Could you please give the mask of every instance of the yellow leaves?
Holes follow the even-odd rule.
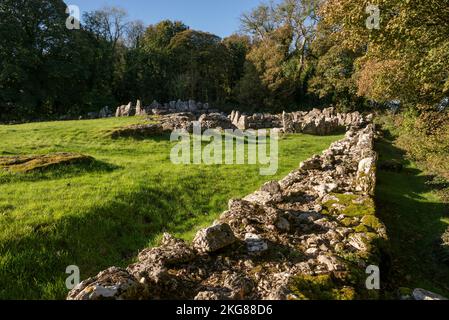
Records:
[[[360,96],[364,96],[379,101],[386,101],[399,99],[398,92],[398,86],[407,82],[407,75],[403,68],[401,61],[397,60],[382,60],[368,59],[361,64],[361,67],[355,76],[358,89],[357,94]]]

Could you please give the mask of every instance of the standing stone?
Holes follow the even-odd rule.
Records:
[[[140,100],[137,100],[136,105],[136,114],[137,116],[144,115],[144,110],[142,109],[142,105]]]
[[[235,113],[234,109],[231,113],[230,118],[232,123],[234,124]]]
[[[239,111],[236,111],[235,114],[233,122],[233,123],[236,127],[238,124],[239,118],[240,120],[241,115]]]
[[[243,116],[240,117],[237,124],[238,129],[242,130],[246,130],[248,128],[247,125],[248,127],[247,117],[243,115]]]

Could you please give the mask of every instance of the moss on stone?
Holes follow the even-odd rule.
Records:
[[[42,170],[61,165],[66,165],[83,164],[92,163],[94,159],[92,157],[80,154],[74,153],[55,153],[51,154],[34,156],[16,156],[0,157],[0,167],[14,173],[28,173]]]
[[[368,226],[366,226],[362,224],[358,225],[358,226],[354,228],[354,231],[358,233],[365,233],[369,231],[367,227]]]
[[[355,221],[351,218],[348,217],[344,218],[342,221],[341,219],[341,224],[345,226],[345,227],[349,227],[353,226],[354,222]]]
[[[316,276],[302,275],[293,278],[290,287],[290,289],[295,298],[299,300],[355,300],[357,296],[355,289],[352,287],[339,284],[333,279],[331,275],[322,275]]]
[[[375,230],[377,230],[381,228],[382,226],[382,224],[378,218],[373,215],[366,215],[361,219],[362,224]]]
[[[413,294],[413,290],[409,288],[404,287],[400,287],[398,290],[399,295],[402,296],[411,296]]]
[[[323,204],[323,214],[344,215],[348,217],[358,217],[368,215],[375,215],[375,205],[373,200],[369,197],[364,197],[359,195],[349,194],[332,194],[333,197],[338,198],[328,201]],[[339,209],[334,205],[338,205],[345,209]]]

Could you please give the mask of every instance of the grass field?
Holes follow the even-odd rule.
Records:
[[[112,265],[124,266],[132,262],[139,250],[157,243],[160,236],[164,231],[189,240],[199,228],[211,223],[226,207],[230,198],[243,196],[256,190],[266,181],[280,178],[299,166],[299,162],[325,149],[341,136],[316,137],[304,135],[289,135],[280,140],[279,169],[276,176],[260,176],[258,165],[188,165],[174,166],[170,160],[170,151],[173,145],[167,138],[135,140],[130,138],[113,140],[106,135],[109,129],[142,122],[138,117],[100,120],[38,123],[10,126],[0,126],[0,155],[41,154],[56,152],[79,152],[96,158],[94,164],[54,169],[46,172],[22,175],[0,172],[0,299],[63,299],[67,292],[65,285],[65,270],[68,265],[79,265],[83,280]]]
[[[387,130],[385,138],[377,143],[377,150],[380,155],[380,161],[394,161],[403,163],[404,169],[400,172],[394,172],[379,170],[378,175],[378,184],[376,193],[378,214],[387,227],[389,235],[392,260],[390,273],[386,278],[390,281],[389,287],[396,291],[398,287],[417,288],[423,288],[449,297],[449,267],[438,260],[438,248],[440,237],[449,225],[449,206],[440,196],[439,187],[431,182],[434,178],[420,169],[415,163],[406,160],[406,152],[397,147],[392,131]],[[393,299],[396,293],[392,292]]]

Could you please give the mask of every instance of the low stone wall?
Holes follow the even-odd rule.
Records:
[[[253,129],[253,130],[262,129],[277,128],[281,128],[283,125],[282,119],[282,115],[262,114],[260,113],[249,116],[241,114],[239,111],[232,111],[230,118],[231,122],[238,128],[242,130]]]
[[[299,168],[280,181],[267,182],[260,190],[242,199],[230,200],[229,207],[211,227],[199,231],[191,244],[165,234],[160,247],[144,249],[138,256],[137,262],[124,269],[113,267],[81,283],[69,293],[68,299],[85,300],[108,299],[302,299],[348,299],[372,297],[374,291],[365,290],[366,266],[379,263],[378,243],[386,238],[386,227],[376,218],[373,197],[376,180],[376,154],[374,150],[374,125],[369,125],[361,129],[350,129],[343,140],[334,143],[326,151],[302,163]],[[317,297],[317,290],[324,295]]]
[[[291,113],[285,113],[276,115],[266,114],[255,114],[250,116],[242,114],[238,111],[233,111],[229,117],[232,123],[238,128],[242,130],[253,129],[262,129],[279,128],[286,133],[303,133],[317,135],[326,135],[331,134],[348,127],[360,127],[365,125],[372,120],[372,116],[364,116],[358,112],[350,113],[339,113],[333,108],[328,108],[323,110],[315,109],[311,111],[305,112],[300,111]]]
[[[283,113],[282,118],[283,128],[286,133],[302,133],[318,135],[325,135],[333,133],[343,128],[350,127],[360,127],[365,125],[372,120],[372,114],[366,117],[358,112],[350,113],[339,113],[333,108],[328,108],[323,110],[315,109],[309,112],[305,112]]]
[[[190,112],[198,115],[211,113],[215,113],[219,112],[218,110],[211,108],[209,104],[205,103],[197,102],[193,100],[185,101],[180,100],[162,104],[154,100],[149,106],[143,106],[140,100],[137,100],[135,107],[131,102],[127,105],[122,105],[117,108],[115,116],[118,117],[134,116],[136,115],[140,116],[151,115],[164,115],[180,113],[186,112]],[[106,114],[102,109],[103,113],[101,114]]]

